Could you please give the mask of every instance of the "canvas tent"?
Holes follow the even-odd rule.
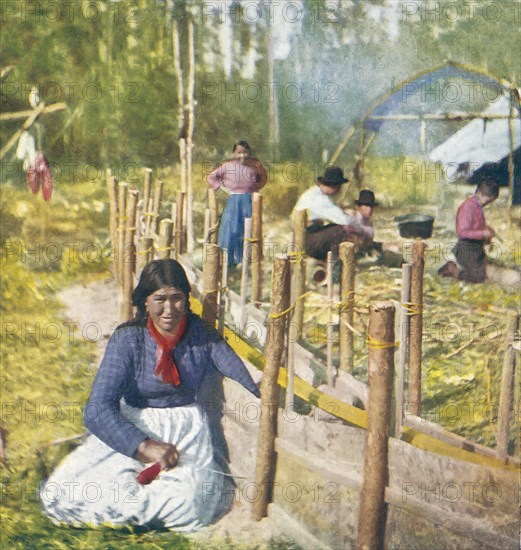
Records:
[[[487,119],[487,115],[501,115],[508,116],[510,112],[510,100],[507,94],[501,96],[482,113],[483,119],[474,119],[442,143],[432,150],[429,156],[430,160],[442,163],[449,180],[454,180],[456,175],[463,175],[470,183],[476,183],[486,176],[496,177],[503,185],[508,185],[508,159],[511,145],[510,140],[509,119]],[[518,115],[513,121],[514,174],[512,204],[521,204],[521,169],[520,165],[521,129],[521,120]]]

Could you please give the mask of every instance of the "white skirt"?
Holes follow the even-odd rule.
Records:
[[[192,531],[210,523],[228,511],[233,501],[233,484],[230,478],[223,475],[214,461],[210,433],[206,418],[197,405],[162,409],[154,408],[138,409],[122,405],[122,413],[145,433],[154,439],[175,444],[180,454],[179,464],[171,470],[161,471],[157,478],[148,485],[140,485],[135,478],[146,466],[139,461],[116,452],[93,435],[61,463],[41,488],[40,497],[46,513],[55,524],[64,523],[76,526],[89,525],[138,525],[156,529],[167,528],[182,532]]]

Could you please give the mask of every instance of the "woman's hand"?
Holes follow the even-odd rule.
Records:
[[[176,466],[179,461],[179,454],[174,444],[155,441],[151,439],[146,439],[140,443],[135,458],[143,462],[156,462],[160,464],[162,469],[170,469]]]

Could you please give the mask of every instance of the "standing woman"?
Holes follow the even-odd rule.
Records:
[[[261,162],[257,159],[251,157],[251,150],[249,144],[245,141],[239,141],[233,145],[233,159],[226,161],[207,176],[207,182],[215,191],[221,187],[228,191],[230,195],[227,202],[221,218],[218,242],[220,248],[227,249],[229,265],[236,265],[242,261],[244,233],[244,219],[252,217],[252,193],[258,191],[266,184],[267,174]]]
[[[207,418],[197,399],[205,374],[214,369],[237,381],[257,397],[259,390],[241,360],[213,328],[209,328],[189,308],[190,284],[181,265],[174,259],[152,261],[146,266],[133,293],[133,303],[138,309],[133,320],[118,327],[110,339],[84,411],[84,422],[92,435],[62,462],[41,489],[41,499],[46,513],[53,522],[74,525],[136,525],[151,528],[166,528],[184,532],[194,530],[215,520],[229,509],[231,484],[215,461]],[[157,478],[147,485],[140,485],[136,478],[148,463],[161,470]]]

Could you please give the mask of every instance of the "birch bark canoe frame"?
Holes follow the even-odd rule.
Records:
[[[393,399],[395,407],[390,434],[420,448],[474,463],[516,470],[520,464],[519,458],[507,454],[505,450],[512,422],[502,425],[502,439],[498,449],[489,448],[452,433],[437,424],[427,421],[407,410],[404,404],[403,382],[406,360],[409,351],[408,347],[397,347],[397,378],[394,383],[396,395]],[[218,319],[218,329],[228,340],[233,349],[257,368],[263,370],[263,354],[266,341],[266,330],[267,312],[256,304],[246,302],[244,295],[238,295],[227,287],[227,282],[219,273],[210,277],[217,282],[212,285],[212,304],[215,295],[217,302],[212,308],[212,316]],[[287,367],[283,366],[279,369],[278,382],[283,389],[289,386],[293,395],[355,426],[365,428],[367,415],[365,411],[314,387],[295,373],[289,376]],[[144,266],[140,256],[146,254],[148,259],[153,259],[163,252],[165,257],[176,257],[192,275],[195,280],[192,285],[193,309],[197,312],[197,301],[203,301],[204,295],[208,296],[208,285],[203,286],[203,273],[193,265],[190,256],[179,253],[175,246],[169,246],[167,251],[158,250],[160,237],[153,231],[144,239],[139,239],[140,246],[153,241],[153,251],[148,245],[146,250],[135,249],[137,260],[133,258],[126,264]],[[292,342],[291,353],[286,353],[301,370],[319,363],[325,369],[327,365],[298,342]],[[366,407],[367,404],[367,386],[355,378],[347,371],[342,370],[342,374],[348,382],[350,389]],[[354,306],[354,281],[351,295],[316,307],[335,309],[340,316],[347,305]],[[401,316],[401,337],[410,324],[411,310],[407,303],[403,303],[397,309]],[[306,293],[299,297],[294,297],[287,313],[295,312],[295,302],[314,307],[304,303]],[[244,334],[241,327],[256,326],[259,332],[254,337],[250,334]],[[112,196],[117,196],[113,178],[109,176],[108,181]],[[224,309],[235,325],[233,330],[224,321]],[[510,373],[509,367],[514,361],[505,359],[505,372]],[[410,278],[407,270],[402,284],[409,285]],[[129,292],[130,273],[126,275],[126,292]],[[122,231],[124,236],[132,234],[132,226]],[[513,399],[510,394],[501,398],[503,403]],[[517,369],[512,368],[512,373],[504,376],[517,377]],[[507,350],[508,357],[513,357],[511,343]],[[212,254],[216,260],[223,252]],[[407,297],[409,291],[404,290],[403,296]],[[139,274],[134,271],[132,275],[134,279]],[[111,209],[118,206],[111,202]],[[131,225],[133,220],[124,220]],[[171,227],[171,222],[163,226]],[[111,219],[115,216],[111,210]],[[121,231],[121,220],[118,224]],[[331,410],[332,403],[335,410]]]

